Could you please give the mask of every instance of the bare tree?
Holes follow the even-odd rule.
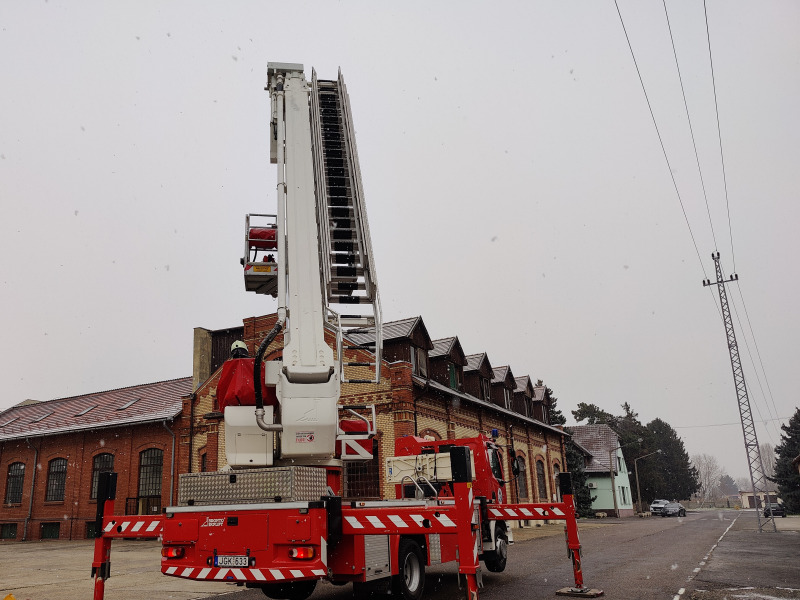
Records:
[[[777,484],[769,479],[774,478],[775,474],[776,456],[774,448],[770,443],[763,443],[759,445],[759,449],[763,465],[764,473],[767,478],[767,484],[766,484],[768,491],[777,491]]]
[[[752,491],[752,483],[748,477],[737,477],[735,481],[739,491]]]
[[[691,457],[691,463],[697,471],[700,485],[699,495],[702,502],[705,502],[719,496],[719,485],[723,470],[715,457],[707,454],[696,454]]]

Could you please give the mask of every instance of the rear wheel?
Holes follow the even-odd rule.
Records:
[[[276,583],[266,584],[261,587],[262,591],[266,596],[275,600],[305,600],[311,596],[316,586],[317,580],[306,580],[289,583]]]
[[[398,556],[399,574],[393,577],[393,593],[398,597],[402,596],[405,600],[419,600],[423,594],[425,575],[425,559],[422,549],[415,541],[408,539],[401,539],[399,546]]]
[[[506,567],[508,551],[508,538],[505,530],[501,528],[496,529],[495,550],[490,552],[484,553],[484,563],[487,569],[491,572],[503,572]]]

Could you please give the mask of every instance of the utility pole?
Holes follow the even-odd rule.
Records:
[[[725,280],[721,269],[719,252],[714,252],[711,256],[715,263],[716,275],[716,282],[707,279],[703,281],[704,287],[716,285],[719,293],[721,307],[736,391],[746,451],[758,522],[758,531],[763,532],[765,527],[771,523],[771,530],[776,533],[776,526],[774,516],[770,513],[769,517],[762,515],[762,507],[758,506],[759,494],[764,494],[765,503],[769,502],[769,495],[766,484],[766,476],[762,461],[744,376],[727,296],[725,283],[738,281],[738,275],[734,273],[729,279]]]

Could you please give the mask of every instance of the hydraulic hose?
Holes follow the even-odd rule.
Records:
[[[273,432],[278,431],[282,431],[282,425],[278,423],[265,423],[264,418],[265,412],[263,404],[263,399],[261,387],[261,367],[264,354],[271,343],[283,328],[283,322],[279,319],[273,328],[264,339],[257,350],[254,362],[254,388],[256,407],[255,413],[258,426],[263,430]]]

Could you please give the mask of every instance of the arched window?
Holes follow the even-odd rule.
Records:
[[[419,432],[418,436],[425,438],[432,438],[437,441],[443,439],[441,435],[435,430],[431,428],[426,428]]]
[[[562,501],[560,485],[559,478],[560,471],[560,467],[558,464],[554,464],[553,468],[554,474],[554,479],[555,485],[554,490],[555,488],[557,496],[556,499],[558,501]]]
[[[56,458],[49,461],[45,501],[64,501],[67,465],[67,459],[63,458]]]
[[[151,448],[140,452],[139,479],[138,495],[141,497],[150,496],[161,496],[162,483],[163,450],[155,448]]]
[[[538,459],[536,463],[537,478],[538,496],[540,500],[547,500],[547,489],[544,463]]]
[[[95,456],[93,460],[92,481],[92,486],[90,496],[91,499],[97,499],[99,477],[101,473],[112,472],[114,467],[114,456],[109,453],[102,453]]]
[[[517,463],[520,469],[519,474],[517,478],[518,492],[519,497],[527,499],[529,495],[527,481],[527,468],[525,459],[523,455],[517,455]]]
[[[16,462],[9,465],[7,478],[7,482],[5,494],[5,504],[12,504],[21,503],[24,479],[25,464],[21,462]]]

